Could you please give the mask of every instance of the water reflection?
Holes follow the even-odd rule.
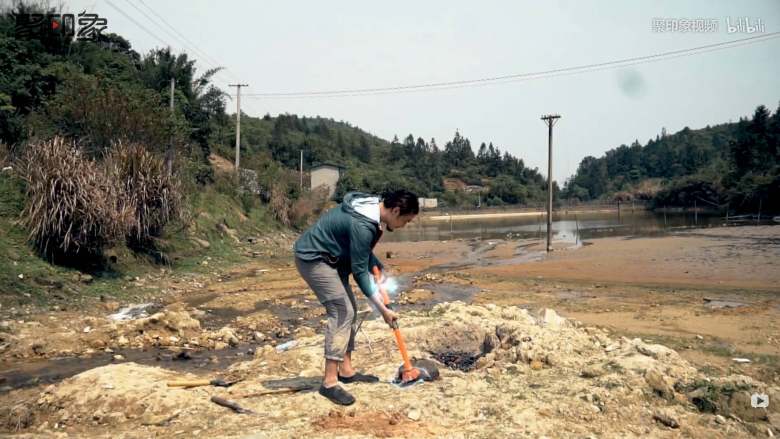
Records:
[[[553,240],[577,243],[589,239],[616,236],[655,236],[664,234],[673,229],[720,226],[724,221],[720,216],[688,213],[655,213],[648,211],[616,212],[572,213],[553,213]],[[417,241],[479,238],[486,239],[510,238],[517,239],[544,239],[546,235],[546,219],[543,214],[520,217],[466,220],[444,220],[434,221],[429,218],[418,218],[403,229],[384,234],[383,241]]]

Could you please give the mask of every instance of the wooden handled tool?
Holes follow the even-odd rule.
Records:
[[[400,331],[397,321],[393,321],[391,325],[399,349],[403,360],[403,367],[401,377],[401,383],[409,383],[417,381],[420,376],[420,370],[413,367],[409,358],[405,343]],[[380,282],[381,278],[381,273],[378,267],[374,265],[373,270],[376,283],[383,298],[384,304],[389,307],[390,302],[389,297],[384,287]]]

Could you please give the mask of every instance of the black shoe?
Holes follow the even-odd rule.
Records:
[[[379,382],[379,378],[377,376],[359,373],[360,372],[356,372],[353,376],[346,377],[339,375],[337,380],[345,384],[358,383],[375,383]]]
[[[347,406],[352,404],[355,402],[355,398],[348,392],[342,388],[338,385],[328,388],[323,385],[319,388],[319,394],[325,397],[334,403]]]

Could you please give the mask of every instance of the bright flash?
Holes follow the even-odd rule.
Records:
[[[392,277],[386,277],[382,284],[387,292],[388,294],[393,295],[398,291],[399,287],[399,285],[396,279]]]
[[[397,280],[393,277],[385,277],[381,284],[385,291],[388,295],[393,296],[398,292],[399,288],[399,284]],[[380,291],[374,279],[372,277],[371,281],[372,289],[377,292]]]

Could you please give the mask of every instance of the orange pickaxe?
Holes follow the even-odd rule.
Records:
[[[405,343],[400,331],[398,321],[394,321],[390,324],[392,329],[403,360],[403,365],[396,380],[403,384],[412,384],[421,378],[429,380],[433,379],[427,371],[423,371],[413,366],[409,358]],[[388,295],[384,287],[381,283],[381,273],[378,267],[374,265],[373,272],[379,291],[382,296],[384,305],[389,308],[390,300]]]

